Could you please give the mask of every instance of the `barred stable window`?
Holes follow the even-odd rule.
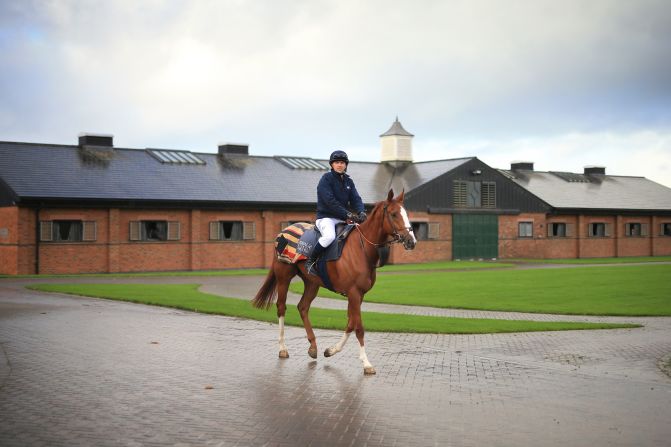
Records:
[[[601,222],[594,223],[588,223],[588,237],[608,237],[610,234],[610,229],[608,224]]]
[[[175,221],[130,221],[129,239],[132,241],[148,241],[153,242],[181,240],[180,229],[180,223]]]
[[[569,226],[565,223],[553,222],[548,224],[548,237],[565,237],[569,236]]]
[[[625,223],[625,236],[648,236],[648,225],[640,223]]]
[[[433,222],[412,222],[412,227],[414,235],[417,240],[424,240],[437,239],[439,234],[439,223]]]
[[[226,241],[245,240],[255,239],[255,222],[229,221],[212,221],[210,224],[210,240],[222,240]]]
[[[95,241],[97,236],[96,225],[96,221],[66,220],[55,220],[51,221],[40,221],[40,241],[53,242],[72,242]]]
[[[518,237],[533,237],[533,222],[519,222],[518,225]]]
[[[661,223],[660,228],[660,235],[665,236],[671,236],[671,222],[664,222],[666,223]]]
[[[479,182],[455,180],[453,184],[453,203],[454,207],[482,208],[496,208],[496,182]]]

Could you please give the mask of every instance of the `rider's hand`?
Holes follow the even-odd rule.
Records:
[[[361,223],[365,222],[366,218],[367,220],[367,216],[365,212],[366,211],[361,211],[358,215],[358,222]]]
[[[357,216],[350,212],[348,212],[346,216],[346,220],[350,222],[357,222]]]

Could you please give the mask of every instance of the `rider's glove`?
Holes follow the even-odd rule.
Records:
[[[357,221],[357,216],[350,212],[348,212],[346,216],[346,220],[348,221],[355,222]]]
[[[367,220],[367,216],[365,212],[366,211],[360,211],[358,215],[358,222],[361,223],[365,222],[366,218]]]

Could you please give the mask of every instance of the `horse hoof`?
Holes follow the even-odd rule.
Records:
[[[288,350],[281,350],[279,353],[279,358],[289,358],[289,355]]]
[[[334,353],[331,348],[327,348],[324,352],[324,357],[329,357],[333,355],[334,355]]]
[[[308,354],[311,358],[316,359],[317,359],[317,348],[315,347],[310,347],[308,350]]]
[[[367,367],[365,368],[364,369],[364,375],[375,375],[376,373],[376,371],[374,367]]]

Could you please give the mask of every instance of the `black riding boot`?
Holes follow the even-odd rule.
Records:
[[[319,243],[317,243],[311,254],[309,259],[306,262],[306,270],[309,274],[314,273],[313,268],[316,263],[318,259],[323,253],[326,249]]]

